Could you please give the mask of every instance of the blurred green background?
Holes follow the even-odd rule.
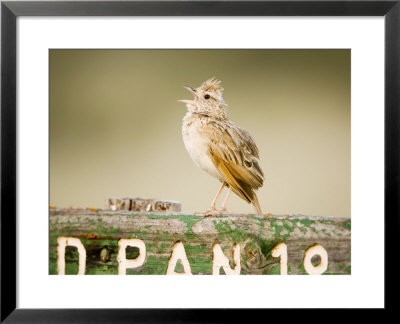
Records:
[[[192,99],[190,94],[182,85],[199,86],[203,81],[213,76],[221,80],[225,89],[224,97],[228,104],[230,119],[250,132],[257,144],[265,177],[264,186],[257,192],[264,213],[283,214],[297,214],[350,217],[350,80],[350,50],[50,50],[50,204],[62,207],[91,207],[104,208],[106,197],[133,197],[181,200],[183,211],[204,211],[208,207],[221,183],[195,166],[185,149],[181,134],[181,123],[187,107],[177,99]],[[235,212],[252,213],[254,208],[233,194],[228,203],[228,210]]]

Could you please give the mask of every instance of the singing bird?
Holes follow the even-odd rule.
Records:
[[[247,202],[253,204],[257,213],[263,214],[255,191],[263,185],[264,175],[259,163],[259,155],[257,147],[249,132],[238,126],[228,119],[227,111],[228,107],[222,96],[224,89],[220,86],[222,81],[212,78],[202,83],[198,88],[183,86],[194,95],[194,100],[178,100],[186,104],[188,110],[183,119],[182,132],[184,144],[189,154],[196,165],[214,177],[220,180],[222,184],[211,204],[210,208],[203,213],[208,215],[218,214],[226,210],[226,204],[231,191]],[[216,210],[216,202],[225,186],[229,188],[221,210]]]

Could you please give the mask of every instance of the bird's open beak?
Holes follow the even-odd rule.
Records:
[[[184,88],[185,88],[191,92],[194,96],[195,97],[194,100],[178,100],[178,102],[181,102],[187,104],[193,104],[196,99],[198,99],[198,94],[196,93],[196,89],[190,86],[184,86]]]

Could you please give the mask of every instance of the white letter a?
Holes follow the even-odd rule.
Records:
[[[166,274],[169,275],[192,275],[190,265],[187,258],[184,247],[183,243],[179,241],[179,242],[175,243],[174,245],[172,254],[170,259],[168,263],[168,266]],[[176,264],[178,260],[181,260],[182,265],[184,270],[184,272],[180,273],[175,271]]]

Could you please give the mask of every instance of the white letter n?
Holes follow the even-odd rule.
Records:
[[[233,269],[230,268],[229,261],[227,257],[224,254],[219,244],[213,244],[213,275],[219,275],[220,268],[222,267],[226,275],[240,275],[241,266],[240,265],[240,245],[234,242],[233,249],[233,260],[234,265]]]

